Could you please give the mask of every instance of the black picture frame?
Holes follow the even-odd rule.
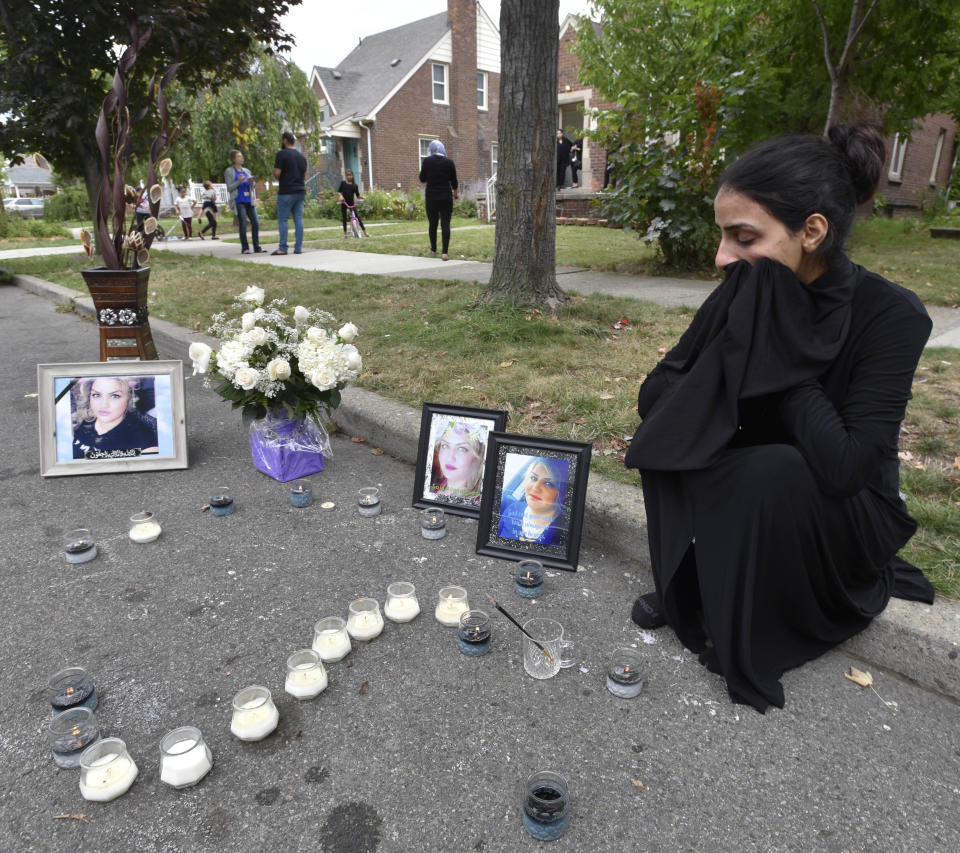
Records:
[[[495,431],[504,431],[508,414],[504,411],[426,402],[423,406],[412,504],[417,508],[440,507],[446,512],[475,518],[479,517],[481,500],[485,482],[485,467],[489,437]],[[450,425],[459,426],[468,457],[475,460],[480,449],[479,466],[474,484],[479,487],[481,493],[461,496],[444,493],[439,487],[440,472],[438,468],[439,440]]]
[[[580,545],[592,443],[493,432],[487,451],[487,464],[479,518],[476,550],[478,554],[510,559],[535,558],[545,565],[569,571],[576,571]],[[531,493],[530,478],[558,491],[554,501],[560,505],[559,514],[543,530],[540,541],[529,538],[536,529],[535,519],[529,519],[525,527],[527,499],[538,500]]]

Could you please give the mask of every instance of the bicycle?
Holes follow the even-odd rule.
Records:
[[[352,233],[355,238],[360,239],[362,235],[362,227],[356,215],[356,206],[348,204],[344,201],[340,201],[339,204],[345,205],[350,211],[350,228]]]

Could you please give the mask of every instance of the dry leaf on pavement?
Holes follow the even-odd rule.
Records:
[[[384,452],[382,448],[372,448],[370,452],[372,455],[379,456],[384,454]]]
[[[873,680],[872,675],[868,672],[862,671],[854,667],[850,667],[849,671],[844,673],[844,676],[848,679],[853,681],[859,685],[865,687],[869,687],[873,685]]]

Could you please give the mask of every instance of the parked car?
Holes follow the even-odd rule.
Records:
[[[25,197],[21,198],[4,199],[4,207],[8,213],[16,213],[24,218],[33,219],[38,219],[42,217],[44,212],[44,198]]]

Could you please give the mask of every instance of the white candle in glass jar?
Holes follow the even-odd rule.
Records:
[[[415,618],[421,611],[418,601],[415,597],[397,597],[387,601],[384,608],[384,614],[390,619],[395,622],[408,622]]]
[[[466,590],[460,587],[448,587],[440,590],[438,603],[435,612],[435,617],[441,624],[451,627],[459,627],[460,615],[469,608]]]
[[[81,775],[79,785],[82,796],[87,800],[104,802],[112,800],[124,794],[132,785],[138,774],[138,768],[134,761],[126,754],[109,753],[94,759]]]
[[[299,699],[308,699],[316,697],[328,686],[328,676],[317,652],[311,649],[296,652],[287,659],[287,673],[285,683],[285,692]]]
[[[279,712],[273,703],[268,690],[264,688],[258,688],[259,694],[252,688],[246,688],[235,696],[233,705],[234,709],[231,724],[231,732],[240,739],[246,741],[257,741],[263,739],[275,729],[279,721]]]
[[[162,531],[161,526],[153,513],[144,511],[133,515],[130,520],[131,524],[129,532],[129,537],[132,542],[140,544],[154,541],[159,537]]]
[[[347,631],[352,638],[360,641],[370,640],[376,637],[382,632],[384,625],[383,618],[378,611],[366,611],[351,614],[347,622]]]
[[[197,783],[212,769],[212,754],[204,741],[187,738],[172,745],[161,757],[160,780],[175,788],[186,787]]]
[[[335,662],[340,660],[350,652],[352,647],[348,636],[342,630],[333,629],[322,632],[314,637],[313,648],[324,662]]]

